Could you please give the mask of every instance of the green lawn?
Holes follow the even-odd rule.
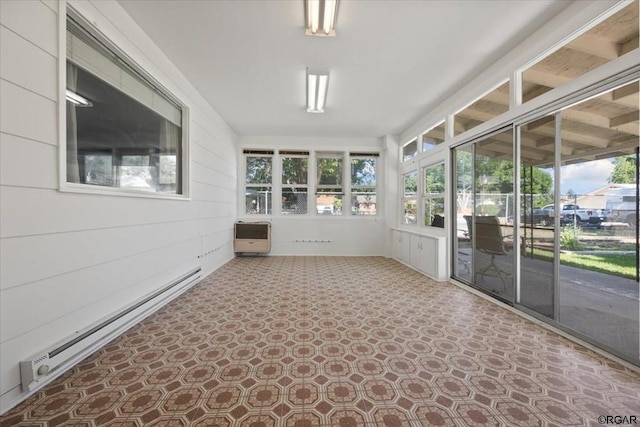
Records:
[[[631,279],[636,279],[636,258],[634,254],[624,255],[608,254],[604,255],[592,255],[581,253],[560,253],[560,260],[561,264],[604,273]],[[534,258],[540,259],[551,260],[553,257],[553,252],[537,249],[533,249]],[[527,250],[526,256],[530,256],[530,250]]]

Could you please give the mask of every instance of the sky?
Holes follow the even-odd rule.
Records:
[[[605,186],[609,184],[608,180],[614,167],[611,159],[603,159],[587,162],[569,165],[561,167],[561,193],[564,194],[571,190],[578,195],[588,193]]]

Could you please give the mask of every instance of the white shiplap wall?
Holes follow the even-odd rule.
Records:
[[[58,64],[59,12],[65,6],[57,1],[35,0],[1,0],[0,5],[0,88],[1,94],[0,131],[0,414],[22,399],[18,365],[20,361],[106,316],[197,266],[207,275],[232,258],[232,230],[237,208],[235,135],[180,73],[161,53],[114,1],[69,1],[74,6],[129,55],[190,108],[190,200],[171,200],[58,192]]]

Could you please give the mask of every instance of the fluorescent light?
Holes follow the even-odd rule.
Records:
[[[335,35],[334,26],[335,28],[335,20],[336,14],[337,0],[325,0],[324,10],[323,29],[325,35],[331,35],[331,34]]]
[[[324,108],[328,83],[328,74],[319,76],[318,88],[317,109],[320,111],[324,111]]]
[[[307,34],[311,33],[311,35],[316,34],[318,30],[319,26],[320,16],[320,0],[307,0]]]
[[[338,0],[305,0],[306,12],[306,34],[316,36],[335,36],[335,26]]]
[[[82,107],[90,107],[93,105],[91,101],[76,93],[68,89],[66,91],[66,100],[72,103],[77,106]]]
[[[311,69],[307,68],[307,112],[314,113],[323,113],[325,104],[328,86],[329,71],[325,69]]]
[[[317,93],[318,75],[308,75],[308,90],[307,111],[312,112],[316,110],[317,101]]]

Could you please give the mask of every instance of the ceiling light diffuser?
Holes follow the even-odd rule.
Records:
[[[91,101],[84,97],[68,89],[66,91],[66,100],[72,103],[77,106],[82,107],[90,107],[93,105]]]
[[[306,16],[306,34],[314,36],[335,36],[335,26],[337,11],[337,6],[338,0],[305,0]]]
[[[323,113],[326,100],[327,91],[328,87],[329,73],[328,69],[313,69],[307,68],[307,112],[314,113]]]

